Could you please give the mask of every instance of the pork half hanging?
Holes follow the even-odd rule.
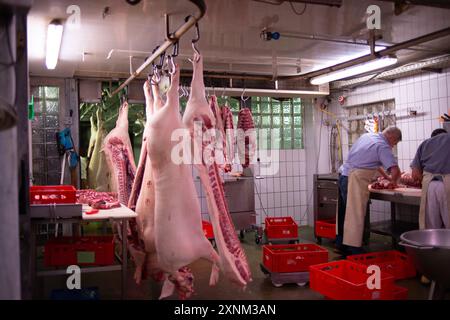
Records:
[[[111,191],[117,192],[121,203],[127,206],[135,176],[136,170],[131,144],[128,132],[128,104],[126,101],[120,108],[115,128],[107,135],[104,141],[103,148],[108,166],[111,173],[110,178]]]
[[[193,75],[190,95],[183,118],[183,123],[189,128],[195,145],[194,150],[201,150],[201,154],[202,164],[196,164],[202,184],[207,196],[208,209],[220,258],[220,266],[225,275],[233,282],[244,287],[251,281],[251,273],[246,257],[236,233],[228,208],[224,193],[223,185],[219,175],[218,165],[215,161],[215,149],[210,147],[215,145],[214,130],[209,130],[214,127],[216,122],[204,94],[205,90],[203,75],[203,61],[202,57],[196,54],[192,60],[193,66]],[[198,121],[202,122],[201,130],[194,130],[194,123]],[[209,148],[209,152],[205,152],[205,148]]]
[[[172,153],[179,141],[172,141],[172,134],[183,127],[180,114],[178,89],[179,83],[179,69],[177,65],[172,78],[171,85],[167,93],[167,100],[164,106],[159,110],[155,111],[149,124],[147,147],[149,157],[151,162],[155,193],[155,245],[159,267],[168,274],[163,286],[160,299],[171,295],[176,288],[181,298],[188,298],[193,292],[193,277],[187,266],[198,259],[205,258],[213,263],[210,281],[210,285],[214,285],[218,280],[219,271],[218,267],[219,257],[203,233],[200,206],[192,176],[191,165],[177,161],[175,153],[172,159]]]

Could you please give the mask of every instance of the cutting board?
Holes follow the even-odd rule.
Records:
[[[396,188],[392,190],[382,189],[372,189],[369,185],[369,190],[372,192],[374,192],[386,194],[390,194],[392,195],[396,193],[400,193],[407,196],[414,196],[421,197],[421,193],[422,191],[421,189],[413,188],[406,188],[404,187],[400,188]]]

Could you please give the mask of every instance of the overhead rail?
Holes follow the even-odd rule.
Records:
[[[166,41],[158,47],[158,49],[153,52],[151,56],[146,59],[143,64],[134,71],[132,73],[121,85],[110,94],[111,97],[118,93],[122,90],[132,81],[137,77],[160,56],[172,45],[179,41],[182,36],[193,26],[197,24],[199,20],[203,17],[206,11],[206,5],[204,0],[188,0],[197,6],[198,11],[195,15],[191,15],[186,19],[185,23],[181,26],[173,33],[166,35]],[[166,26],[168,23],[168,17],[166,14]]]

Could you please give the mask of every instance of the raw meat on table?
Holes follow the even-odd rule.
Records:
[[[382,190],[383,189],[392,190],[398,187],[399,186],[393,183],[389,180],[383,177],[379,177],[376,182],[372,183],[371,186],[372,189]]]
[[[118,199],[117,193],[113,192],[99,192],[94,190],[88,189],[82,190],[76,190],[77,203],[87,204],[88,205],[95,209],[110,209],[120,207],[120,203]]]
[[[403,172],[400,178],[400,183],[406,186],[406,187],[415,188],[422,188],[422,186],[421,181],[417,181],[413,179],[411,173],[409,172]]]

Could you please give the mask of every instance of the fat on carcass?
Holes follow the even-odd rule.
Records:
[[[90,138],[88,147],[87,156],[88,160],[90,160],[91,159],[95,144],[95,143],[97,136],[97,123],[94,117],[94,115],[91,115],[90,120],[91,127],[90,130]]]
[[[224,123],[222,119],[222,113],[218,105],[216,96],[210,96],[210,107],[212,112],[215,119],[215,126],[216,130],[215,134],[216,140],[215,148],[215,160],[218,165],[219,163],[220,168],[227,172],[226,167],[225,159],[227,158],[226,153],[226,138],[224,126]]]
[[[238,123],[237,142],[239,158],[241,164],[243,168],[247,168],[250,164],[254,157],[256,152],[257,143],[256,142],[256,133],[252,115],[250,108],[244,107],[239,111],[238,118]]]
[[[198,141],[202,141],[202,163],[196,165],[202,184],[207,196],[208,209],[220,258],[220,266],[225,275],[233,282],[244,287],[251,281],[251,274],[245,253],[242,248],[231,219],[224,193],[224,190],[219,175],[217,163],[210,160],[214,159],[214,148],[212,148],[209,158],[205,158],[205,153],[204,148],[210,145],[214,145],[214,136],[209,129],[214,127],[215,121],[204,95],[205,90],[203,76],[203,58],[195,53],[193,61],[193,75],[190,95],[183,118],[183,123],[189,128],[193,138],[194,144]],[[199,120],[204,121],[201,132],[194,131],[193,126],[194,122]],[[203,134],[202,140],[197,139],[197,134]],[[193,149],[199,149],[199,146]]]
[[[90,141],[90,145],[88,151],[88,156],[90,152],[90,159],[87,167],[87,171],[88,187],[95,190],[105,192],[110,191],[109,178],[109,170],[106,164],[105,154],[102,150],[102,145],[104,140],[106,136],[106,131],[105,131],[101,108],[98,108],[96,114],[97,122],[94,129],[92,126],[94,123],[92,120],[91,125],[91,140],[92,138],[92,134],[95,133],[94,141]]]
[[[111,187],[112,191],[118,192],[119,200],[122,204],[127,205],[135,176],[136,170],[131,144],[128,132],[128,103],[124,102],[120,108],[118,118],[116,122],[116,126],[105,138],[103,146],[103,150],[106,156],[106,160],[111,173],[110,175]]]
[[[138,237],[141,245],[145,263],[136,266],[134,278],[137,284],[148,274],[155,280],[161,280],[162,271],[158,266],[155,245],[154,225],[155,199],[155,194],[151,164],[151,160],[148,154],[147,147],[149,124],[154,111],[160,110],[162,106],[161,98],[156,84],[152,85],[153,95],[151,91],[149,82],[146,81],[143,88],[146,102],[146,121],[143,136],[141,152],[135,178],[130,197],[128,206],[136,212],[138,216],[136,219],[136,230],[131,229],[131,233],[136,233]]]
[[[225,164],[224,171],[229,173],[232,169],[232,163],[233,163],[235,148],[234,150],[235,142],[235,137],[233,119],[233,114],[228,106],[222,106],[222,116],[225,133],[226,138],[224,142],[225,146]]]
[[[200,206],[192,176],[192,170],[190,165],[172,158],[172,151],[176,149],[177,141],[172,141],[172,134],[183,127],[180,114],[178,89],[180,72],[176,65],[165,104],[160,110],[155,111],[149,125],[147,146],[152,168],[155,193],[155,245],[159,267],[169,275],[164,282],[160,299],[170,296],[176,288],[181,298],[188,298],[193,292],[193,276],[187,266],[191,263],[201,258],[205,258],[213,263],[210,281],[210,285],[214,285],[218,280],[219,271],[218,267],[219,257],[214,249],[203,233]]]

